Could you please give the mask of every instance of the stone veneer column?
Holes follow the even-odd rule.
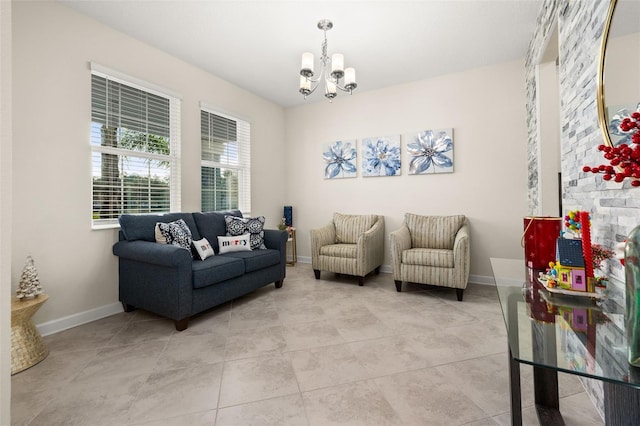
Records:
[[[545,0],[542,6],[525,61],[526,73],[526,101],[528,136],[528,186],[529,214],[537,214],[540,183],[538,172],[538,141],[536,77],[536,61],[545,46],[544,42],[556,21],[558,26],[559,56],[561,147],[561,160],[563,203],[565,213],[570,210],[590,211],[593,223],[592,234],[593,241],[612,248],[616,240],[627,235],[640,221],[640,188],[632,188],[628,182],[621,184],[603,181],[602,176],[582,172],[583,165],[598,165],[606,162],[596,147],[603,142],[598,123],[597,100],[597,72],[602,33],[609,5],[609,0],[572,1],[568,0]],[[623,279],[623,271],[620,263],[611,261],[607,266],[608,272]]]
[[[526,73],[526,101],[528,136],[528,185],[529,215],[538,213],[538,198],[540,189],[538,147],[538,138],[536,78],[536,61],[545,47],[545,40],[557,21],[559,46],[559,79],[560,83],[561,163],[564,214],[570,210],[590,211],[592,219],[592,240],[612,249],[616,240],[627,235],[640,221],[640,188],[632,188],[627,181],[624,185],[604,181],[601,176],[582,172],[583,165],[598,165],[606,162],[596,147],[603,142],[598,123],[597,98],[597,75],[602,33],[609,5],[609,0],[574,1],[570,0],[544,0],[525,61]],[[601,382],[585,379],[580,379],[603,416],[603,390]],[[607,266],[608,272],[624,280],[624,272],[618,261],[610,261]]]

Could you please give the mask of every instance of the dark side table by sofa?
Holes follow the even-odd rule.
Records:
[[[622,283],[610,283],[607,289],[607,297],[596,303],[590,298],[571,295],[565,296],[549,293],[537,279],[539,270],[530,269],[526,267],[523,259],[508,259],[490,258],[508,337],[512,425],[522,425],[520,378],[520,362],[533,366],[534,393],[537,415],[541,425],[565,425],[559,410],[558,371],[603,381],[605,425],[640,425],[640,369],[630,366],[627,361],[627,349],[624,328],[624,294],[620,291]]]
[[[42,294],[32,299],[20,300],[13,298],[11,306],[11,375],[15,374],[28,368],[43,360],[48,355],[49,351],[40,334],[37,330],[33,322],[32,317],[37,311],[48,299],[47,294]]]

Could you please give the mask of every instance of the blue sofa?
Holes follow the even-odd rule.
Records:
[[[113,254],[119,257],[119,298],[126,312],[139,308],[175,320],[176,331],[186,330],[191,316],[236,298],[273,282],[276,288],[281,288],[286,274],[286,259],[285,248],[288,232],[277,230],[264,230],[264,242],[267,249],[219,254],[217,237],[226,235],[225,215],[243,217],[238,209],[220,212],[170,213],[159,215],[122,215],[119,219],[120,225],[119,240],[113,247]],[[172,245],[155,243],[155,223],[160,222],[172,222],[182,218],[191,231],[193,240],[208,239],[216,254],[201,261],[197,255],[193,259],[187,250]]]

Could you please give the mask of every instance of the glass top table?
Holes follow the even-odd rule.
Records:
[[[591,378],[603,381],[605,417],[606,424],[640,424],[640,369],[630,366],[627,361],[627,349],[624,331],[624,298],[622,282],[610,282],[603,299],[551,293],[537,280],[540,270],[527,268],[523,259],[511,259],[491,258],[491,264],[508,336],[509,348],[512,421],[514,425],[521,424],[521,413],[519,363],[533,365],[536,408],[541,425],[565,424],[559,412],[557,371]]]

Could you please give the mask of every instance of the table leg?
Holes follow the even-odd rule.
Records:
[[[604,398],[605,424],[613,426],[634,425],[640,424],[640,390],[631,388],[626,386],[605,382],[603,384]]]
[[[511,349],[509,346],[509,366],[510,386],[511,404],[512,426],[522,426],[521,389],[520,366],[518,361],[516,361],[512,355]]]
[[[533,370],[534,386],[535,402],[538,418],[541,425],[556,425],[561,426],[565,425],[564,421],[559,410],[559,396],[557,371],[547,368],[534,366]]]

